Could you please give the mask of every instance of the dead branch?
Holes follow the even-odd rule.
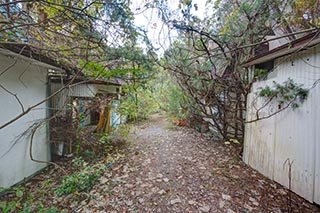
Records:
[[[0,129],[2,129],[8,126],[18,120],[22,117],[29,113],[31,110],[48,101],[62,91],[66,88],[75,86],[81,84],[83,84],[90,81],[91,80],[86,80],[81,82],[75,83],[73,83],[74,79],[78,76],[73,76],[72,80],[64,86],[59,89],[55,92],[50,95],[46,98],[33,105],[30,106],[21,113],[15,116],[14,118],[0,126]]]

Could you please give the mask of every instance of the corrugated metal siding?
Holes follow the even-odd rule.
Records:
[[[87,98],[91,98],[95,97],[98,93],[107,94],[117,94],[117,86],[85,83],[83,84],[76,84],[72,86],[67,87],[60,92],[51,99],[51,103],[52,111],[54,115],[62,116],[62,117],[66,116],[67,110],[71,103],[74,97],[80,99],[77,101],[79,110],[79,112],[82,112],[83,108],[88,102]],[[110,123],[113,128],[121,122],[121,117],[114,111],[112,114],[112,119]],[[51,94],[57,91],[63,87],[63,83],[51,82]],[[80,122],[80,126],[84,126],[90,124],[91,120],[91,115],[89,114]],[[81,98],[86,98],[84,99]]]
[[[69,88],[70,91],[69,92],[70,96],[75,97],[95,97],[95,96],[97,93],[97,87],[96,85],[84,84],[80,84],[70,87]]]
[[[84,97],[86,98],[95,97],[101,85],[100,85],[79,84],[73,86],[67,87],[60,92],[52,98],[51,105],[55,112],[59,111],[62,113],[64,113],[67,107],[70,102],[70,97]],[[57,91],[61,88],[63,87],[62,83],[58,83],[54,82],[55,83],[51,83],[51,93],[53,93]]]
[[[70,92],[66,89],[64,89],[56,95],[51,99],[51,105],[53,114],[65,115],[66,109],[67,109],[67,105],[70,104],[69,96],[68,92]],[[55,93],[57,91],[61,88],[63,87],[61,83],[51,83],[51,94]]]
[[[269,178],[273,179],[273,175],[274,143],[274,133],[275,129],[274,122],[274,116],[269,119],[252,123],[246,125],[245,143],[244,156],[244,161],[255,169],[266,175]],[[248,105],[249,109],[254,109],[262,105],[262,99],[257,99],[253,93],[248,96]],[[247,120],[254,120],[256,117],[256,110],[252,110],[247,113]],[[259,117],[266,116],[272,109],[272,104],[271,107],[266,108],[259,113]],[[271,141],[267,143],[265,141]],[[263,86],[262,84],[258,87]]]
[[[315,177],[314,184],[314,202],[320,204],[320,130],[320,124],[319,117],[320,119],[320,114],[319,110],[316,110],[316,118],[313,120],[315,121],[315,125],[314,127],[316,131],[314,132],[315,138],[315,144],[314,151],[315,155],[314,176]],[[320,106],[320,99],[318,98],[314,98],[314,102],[313,106]],[[320,94],[320,86],[318,86],[313,90],[314,94]]]
[[[318,130],[320,127],[320,112],[316,109],[320,104],[320,86],[316,84],[316,87],[310,90],[308,98],[300,107],[294,110],[289,108],[268,119],[252,123],[246,125],[244,152],[244,161],[251,166],[270,178],[286,186],[289,184],[288,173],[289,168],[288,161],[293,162],[292,167],[292,190],[303,197],[312,202],[320,203],[320,179],[319,175],[320,163],[320,134]],[[284,57],[277,60],[275,69],[268,80],[261,82],[254,83],[252,91],[248,96],[247,116],[247,120],[251,120],[256,118],[256,111],[252,104],[256,103],[258,109],[263,103],[263,98],[257,98],[255,93],[259,87],[263,87],[267,85],[272,86],[274,81],[281,83],[291,78],[297,83],[304,84],[304,88],[311,88],[315,81],[320,78],[320,47],[315,47],[310,50],[301,52],[294,56]],[[259,114],[261,116],[278,109],[278,103],[273,103],[266,109],[262,110]]]

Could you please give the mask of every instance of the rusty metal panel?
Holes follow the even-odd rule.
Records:
[[[292,190],[309,201],[313,202],[320,203],[320,179],[319,175],[320,163],[320,130],[320,113],[316,106],[320,106],[320,85],[314,84],[320,77],[320,47],[314,47],[314,48],[284,57],[277,59],[273,73],[269,75],[268,80],[254,83],[252,90],[248,97],[247,116],[247,121],[255,117],[256,110],[252,107],[252,103],[256,102],[259,107],[263,102],[262,98],[256,98],[255,92],[261,87],[267,85],[272,86],[273,82],[282,83],[290,78],[299,84],[303,84],[305,88],[312,88],[309,92],[307,100],[296,109],[288,108],[281,112],[270,118],[246,125],[245,141],[244,148],[244,160],[245,162],[265,175],[288,187],[290,181]],[[269,109],[261,110],[261,115],[283,107],[277,103],[272,103]],[[289,167],[289,162],[291,162],[291,180],[288,179]]]

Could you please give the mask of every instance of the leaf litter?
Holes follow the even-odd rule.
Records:
[[[103,199],[105,206],[98,208],[95,203],[100,201],[93,198],[83,210],[97,212],[101,211],[112,212],[231,212],[287,212],[288,208],[287,202],[289,191],[275,182],[268,179],[244,164],[239,156],[241,146],[235,143],[227,146],[222,141],[216,141],[210,134],[203,134],[186,127],[166,128],[168,124],[165,118],[157,114],[151,120],[138,125],[130,133],[132,145],[125,157],[118,162],[116,166],[112,168],[113,178],[125,175],[124,182],[118,182],[114,187],[108,199]],[[292,206],[293,212],[316,212],[320,209],[296,195],[292,194]],[[103,187],[97,184],[93,189],[98,191]],[[117,168],[131,168],[125,171]],[[133,201],[128,205],[127,200]],[[131,187],[126,186],[129,182]]]
[[[131,130],[129,135],[130,145],[123,149],[120,157],[106,168],[99,178],[97,183],[88,191],[81,192],[60,196],[50,192],[46,193],[41,192],[41,189],[53,189],[60,183],[61,171],[50,167],[23,185],[34,195],[34,206],[39,199],[45,200],[46,206],[55,206],[59,211],[72,212],[199,212],[288,212],[288,203],[289,193],[291,193],[291,209],[295,212],[320,212],[320,208],[310,203],[273,181],[263,176],[243,163],[239,155],[241,147],[238,143],[232,143],[227,145],[222,141],[216,141],[212,135],[200,133],[187,127],[167,128],[168,124],[164,116],[157,114],[148,121],[137,124]],[[62,161],[58,165],[69,167],[68,161]],[[106,164],[106,159],[101,158],[96,160]],[[4,199],[15,199],[14,196],[8,196]],[[47,185],[42,184],[47,180]]]

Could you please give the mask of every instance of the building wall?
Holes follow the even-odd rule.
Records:
[[[96,97],[98,93],[107,94],[117,94],[117,86],[109,85],[103,85],[91,83],[87,83],[79,84],[70,85],[70,86],[62,90],[62,91],[52,98],[52,107],[58,114],[65,115],[68,106],[72,101],[74,99],[78,99],[78,101],[73,101],[73,106],[81,108],[87,104],[90,100],[92,98]],[[117,115],[113,110],[112,115],[113,120],[111,120],[111,125],[116,126],[120,121],[119,115]],[[59,89],[64,86],[60,83],[55,82],[51,84],[51,91],[52,93],[59,90]],[[90,114],[84,119],[83,125],[87,125],[90,124]],[[78,104],[80,106],[75,106]]]
[[[44,163],[38,163],[31,161],[29,154],[30,138],[30,127],[36,122],[45,119],[47,115],[47,111],[46,102],[32,110],[27,114],[8,126],[0,130],[0,186],[7,187],[12,185],[35,173],[47,165]],[[3,73],[0,77],[0,85],[4,87],[12,93],[17,95],[23,106],[24,110],[47,97],[47,69],[39,65],[35,65],[32,60],[19,56],[15,58],[1,53],[0,56],[0,73]],[[15,97],[10,94],[0,87],[0,104],[1,108],[0,115],[0,126],[15,117],[21,113],[22,109]],[[50,160],[47,129],[47,125],[45,122],[36,132],[34,136],[32,153],[34,159],[39,160],[46,161]]]
[[[116,94],[117,92],[117,88],[116,86],[108,85],[90,84],[85,83],[81,84],[72,84],[64,89],[55,96],[52,99],[52,104],[51,104],[54,110],[63,112],[64,114],[68,104],[72,104],[71,103],[70,97],[79,98],[91,98],[95,97],[98,93],[112,94]],[[53,93],[57,91],[64,86],[63,85],[62,83],[52,82],[51,85],[51,93]]]
[[[256,109],[263,105],[263,98],[257,97],[256,93],[260,87],[272,86],[274,81],[278,83],[282,83],[290,78],[299,84],[303,84],[305,88],[311,88],[307,100],[296,109],[289,108],[267,119],[251,123],[246,124],[245,130],[244,161],[252,167],[268,177],[288,187],[289,183],[288,172],[289,174],[289,162],[292,162],[291,171],[292,178],[291,180],[292,190],[309,201],[320,204],[320,176],[319,172],[320,168],[320,114],[319,110],[320,102],[320,85],[317,83],[320,78],[320,47],[313,47],[312,49],[288,56],[277,59],[273,73],[270,73],[267,80],[254,83],[252,88],[252,92],[248,95],[247,104],[247,121],[256,119]],[[274,101],[259,113],[260,118],[271,114],[279,109],[279,103]]]

